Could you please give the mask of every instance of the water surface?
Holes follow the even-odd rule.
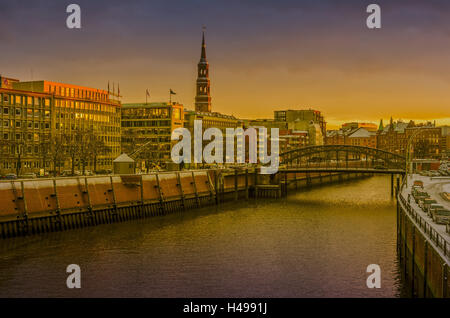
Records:
[[[401,295],[402,285],[399,276],[396,248],[396,214],[395,201],[390,198],[389,177],[381,176],[298,192],[280,200],[241,201],[164,216],[30,237],[0,240],[0,297],[260,297],[397,297]],[[66,266],[77,263],[81,268],[82,289],[74,290],[66,288]],[[382,271],[382,289],[368,289],[366,285],[366,269],[369,264],[379,264]]]

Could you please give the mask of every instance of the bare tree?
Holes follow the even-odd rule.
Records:
[[[40,156],[42,160],[42,164],[41,167],[42,167],[44,171],[44,176],[47,162],[48,157],[49,158],[51,151],[51,147],[52,139],[50,135],[46,135],[41,138],[39,145],[39,150]]]
[[[25,142],[22,140],[16,140],[11,143],[13,149],[14,155],[16,162],[16,175],[19,176],[22,168],[22,158],[24,154],[25,150]]]
[[[60,174],[61,164],[65,162],[64,161],[67,155],[65,147],[65,142],[67,139],[66,135],[62,134],[58,134],[51,137],[49,142],[48,145],[48,153],[50,158],[53,163],[53,175],[56,176],[57,172],[57,166]]]
[[[80,150],[79,144],[77,140],[77,133],[70,135],[68,134],[64,135],[64,148],[66,153],[71,160],[71,174],[74,175],[75,173],[75,162],[79,153],[79,148]]]
[[[92,150],[91,146],[91,142],[92,135],[91,131],[79,130],[77,130],[75,136],[76,141],[78,145],[78,151],[77,155],[80,163],[81,164],[82,174],[85,175],[86,167],[88,164],[91,157]]]
[[[9,141],[5,140],[0,140],[0,161],[4,161],[4,162],[10,159],[10,154],[11,146]]]
[[[98,157],[102,155],[104,155],[111,152],[111,147],[107,146],[104,141],[103,142],[102,136],[97,135],[94,131],[90,131],[89,141],[89,145],[90,153],[92,159],[93,165],[93,171],[96,172],[97,170],[97,165]]]

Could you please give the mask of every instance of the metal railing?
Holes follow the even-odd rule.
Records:
[[[447,240],[432,227],[427,220],[426,220],[411,206],[409,202],[407,202],[400,192],[398,196],[403,206],[410,216],[423,231],[428,238],[441,250],[448,259],[450,259],[450,252]]]

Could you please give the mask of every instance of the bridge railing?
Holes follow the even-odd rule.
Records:
[[[376,169],[374,168],[389,169],[404,169],[405,165],[402,163],[386,165],[382,165],[378,163],[373,163],[370,161],[359,160],[343,161],[334,161],[325,160],[318,162],[309,162],[303,161],[299,163],[291,162],[286,162],[287,167],[310,168],[367,168]]]

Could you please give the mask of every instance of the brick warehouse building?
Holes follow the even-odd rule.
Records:
[[[390,123],[384,127],[380,124],[380,127],[377,133],[377,148],[398,154],[405,155],[408,142],[412,136],[415,136],[411,143],[412,144],[411,151],[414,158],[429,159],[441,159],[446,151],[445,138],[445,133],[443,127],[437,127],[432,123],[430,122],[419,124],[414,123],[414,121],[405,122],[399,121],[395,122],[391,119]]]

